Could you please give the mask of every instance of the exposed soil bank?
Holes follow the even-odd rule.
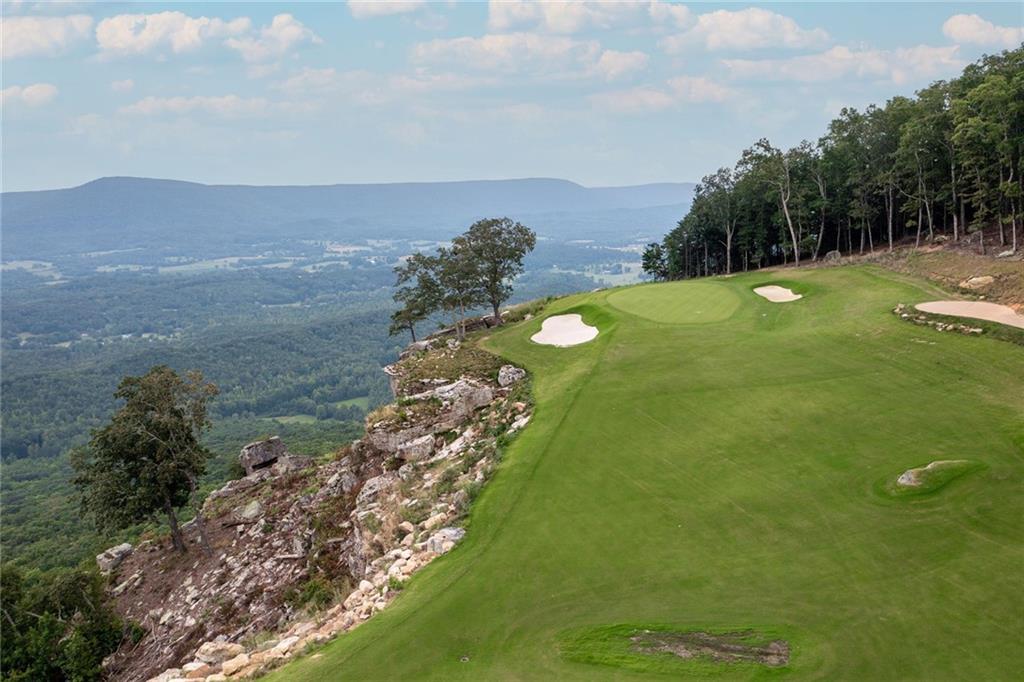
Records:
[[[916,309],[922,312],[986,320],[1024,329],[1024,316],[1017,313],[1010,307],[995,303],[975,301],[951,301],[934,301],[917,304]]]

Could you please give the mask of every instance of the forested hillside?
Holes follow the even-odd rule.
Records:
[[[986,57],[966,68],[959,78],[934,83],[911,98],[894,97],[883,106],[870,106],[862,111],[845,107],[817,141],[805,141],[790,149],[780,149],[764,138],[745,150],[734,167],[724,167],[704,177],[696,189],[692,208],[662,242],[649,245],[645,253],[645,270],[661,278],[676,279],[818,259],[831,250],[849,254],[884,248],[891,251],[900,240],[973,239],[980,250],[1015,251],[1020,248],[1022,201],[1024,193],[1024,48]]]

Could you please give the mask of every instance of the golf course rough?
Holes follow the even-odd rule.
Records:
[[[904,323],[889,312],[897,301],[928,301],[929,289],[880,269],[846,267],[787,272],[805,298],[798,304],[773,305],[756,297],[751,288],[772,282],[769,273],[587,293],[552,302],[546,315],[574,312],[601,331],[592,342],[559,351],[529,341],[541,326],[537,319],[502,328],[484,346],[532,373],[536,408],[532,423],[512,440],[498,472],[474,504],[463,543],[416,575],[389,608],[315,653],[272,673],[272,680],[639,680],[660,678],[653,656],[621,664],[581,660],[566,643],[583,631],[587,655],[613,660],[622,638],[603,649],[592,633],[657,624],[679,633],[753,633],[759,642],[782,640],[790,647],[785,666],[669,659],[673,675],[692,679],[1011,680],[1023,669],[1024,547],[1024,354],[1018,346],[985,337],[943,334]],[[924,495],[902,498],[878,493],[877,485],[933,461],[963,459],[984,464]]]

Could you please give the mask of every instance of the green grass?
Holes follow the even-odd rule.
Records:
[[[772,273],[584,294],[550,303],[546,315],[574,309],[602,331],[594,342],[564,349],[529,343],[539,318],[508,327],[489,339],[487,347],[533,371],[536,417],[508,449],[500,470],[475,503],[464,543],[416,575],[388,609],[321,650],[274,673],[274,680],[593,680],[664,679],[663,661],[614,663],[622,641],[584,642],[595,662],[573,660],[572,634],[647,622],[714,632],[746,630],[787,639],[793,651],[787,667],[672,662],[674,675],[713,679],[923,680],[1011,680],[1023,670],[1024,558],[1024,355],[1019,346],[995,340],[942,333],[905,323],[889,312],[896,303],[928,300],[927,287],[873,268],[834,268],[785,273],[806,298],[791,304],[771,304],[752,293],[752,287],[773,281]],[[966,459],[984,465],[925,495],[900,498],[879,494],[879,485],[909,468],[939,459]],[[718,323],[688,310],[717,310]]]
[[[368,410],[369,400],[369,396],[360,396],[358,397],[350,398],[336,403],[336,406],[341,407],[355,406],[364,410]]]
[[[274,417],[273,419],[278,422],[284,424],[315,424],[317,421],[316,417],[312,415],[302,414],[296,414],[294,415],[287,415]]]
[[[607,295],[607,302],[619,310],[657,322],[674,324],[719,322],[728,319],[739,308],[741,300],[731,288],[719,282],[702,281],[698,282],[680,282],[624,288]]]

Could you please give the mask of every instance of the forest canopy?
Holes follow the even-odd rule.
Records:
[[[883,247],[890,250],[903,239],[923,240],[976,238],[982,251],[986,250],[984,231],[994,226],[1000,248],[1015,252],[1019,247],[1024,163],[1024,51],[1024,47],[982,59],[966,68],[959,78],[934,83],[911,97],[893,97],[883,106],[843,109],[817,141],[804,141],[790,149],[781,149],[761,138],[744,151],[734,167],[723,167],[701,179],[689,212],[661,242],[648,245],[643,258],[644,270],[658,279],[686,278],[820,258],[832,250],[846,255]]]

